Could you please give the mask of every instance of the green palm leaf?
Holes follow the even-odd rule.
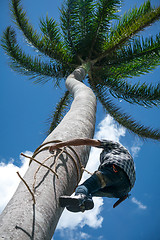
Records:
[[[46,133],[50,134],[57,126],[61,121],[66,113],[66,112],[69,108],[72,98],[69,92],[70,91],[66,91],[64,95],[60,100],[56,107],[55,111],[54,112],[50,118],[49,121],[51,121],[49,131]]]
[[[154,41],[153,37],[145,38],[138,38],[125,47],[123,47],[113,54],[109,56],[103,64],[105,67],[97,69],[95,68],[94,74],[94,78],[98,79],[99,84],[105,86],[109,87],[111,92],[115,97],[122,98],[131,103],[136,103],[140,105],[151,107],[154,105],[157,106],[160,102],[160,88],[159,84],[156,86],[151,85],[153,84],[139,83],[133,84],[127,83],[127,81],[123,79],[148,73],[160,64],[160,56],[159,58],[160,50],[160,34],[159,33]]]
[[[45,62],[39,60],[39,58],[34,58],[24,53],[17,43],[16,38],[15,31],[10,27],[8,27],[4,33],[2,41],[2,46],[10,57],[10,64],[11,68],[20,73],[23,74],[31,76],[37,79],[33,82],[43,82],[43,83],[47,81],[51,78],[56,80],[58,81],[65,76],[66,72],[65,71],[60,64],[54,63],[50,61],[49,63],[43,63]]]
[[[43,38],[41,42],[41,36],[33,29],[32,25],[29,24],[29,20],[26,16],[26,12],[25,12],[20,4],[21,2],[21,0],[12,0],[11,10],[13,14],[13,18],[15,19],[15,22],[20,29],[23,33],[24,35],[27,39],[29,43],[30,43],[39,50],[43,49],[42,51],[44,50],[43,45]]]
[[[91,84],[94,91],[99,100],[102,104],[105,109],[118,123],[126,128],[133,133],[137,134],[140,137],[144,139],[151,138],[155,140],[160,140],[160,131],[157,129],[155,130],[149,127],[146,127],[132,119],[133,118],[122,111],[122,110],[113,103],[107,94],[107,90],[106,88],[102,88],[97,84],[95,83],[93,79],[91,80],[90,81],[90,85]]]
[[[92,52],[98,52],[102,43],[104,43],[106,36],[106,32],[109,28],[110,24],[110,20],[116,18],[115,14],[117,11],[117,6],[121,4],[119,0],[110,0],[112,1],[104,0],[100,0],[96,3],[92,0],[76,1],[78,0],[67,0],[63,6],[62,4],[61,13],[61,27],[63,31],[67,43],[73,51],[73,54],[79,54],[82,58],[87,59],[89,51],[91,57]]]
[[[147,37],[146,38],[140,37],[137,38],[132,40],[132,42],[128,43],[127,46],[122,47],[116,52],[115,52],[113,56],[111,56],[110,60],[112,64],[113,65],[117,65],[127,63],[134,60],[138,59],[143,59],[143,57],[148,56],[155,54],[159,55],[160,47],[160,34],[157,34],[154,40],[153,36]]]
[[[61,12],[60,21],[61,19],[61,26],[63,33],[65,42],[68,47],[68,51],[74,56],[76,53],[76,37],[78,34],[76,26],[77,20],[77,14],[78,2],[75,0],[68,0],[64,2],[66,3],[64,4],[63,4],[60,10]]]
[[[150,3],[148,0],[146,4],[145,2],[139,9],[136,8],[131,11],[130,11],[124,15],[117,25],[111,30],[111,32],[108,37],[108,42],[107,40],[104,46],[104,52],[100,57],[95,60],[98,61],[109,55],[111,53],[118,49],[123,45],[127,43],[136,33],[144,29],[148,26],[149,26],[153,23],[160,18],[160,7],[153,9],[150,7]]]
[[[111,80],[113,81],[109,81],[108,87],[109,85],[112,86],[110,90],[110,91],[113,96],[117,98],[121,98],[125,100],[130,103],[135,103],[139,105],[147,107],[158,106],[160,103],[160,84],[157,84],[157,86],[153,86],[152,84],[148,85],[145,83],[139,83],[131,85],[125,81],[116,81]]]
[[[60,60],[64,59],[66,61],[68,58],[69,60],[68,56],[67,51],[65,51],[63,44],[60,40],[61,40],[60,35],[60,31],[55,21],[51,19],[51,20],[46,19],[46,22],[43,21],[45,20],[41,20],[41,28],[44,32],[45,27],[47,27],[48,34],[44,36],[42,36],[35,31],[32,26],[29,22],[29,20],[26,15],[26,13],[23,9],[20,4],[22,2],[19,0],[12,0],[12,8],[11,8],[13,15],[14,19],[15,19],[18,26],[22,31],[28,42],[36,48],[37,50],[53,59]],[[48,35],[51,37],[52,34],[52,42],[54,37],[54,44],[49,41],[48,40]],[[52,28],[52,33],[51,30],[51,26]],[[56,34],[56,35],[53,34],[57,33]]]
[[[158,106],[160,103],[160,84],[157,84],[157,87],[152,84],[149,85],[145,83],[140,84],[142,83],[139,82],[135,84],[128,83],[127,81],[119,79],[108,78],[104,78],[104,75],[101,75],[101,73],[99,69],[98,74],[93,74],[94,78],[99,86],[103,87],[107,86],[109,90],[112,95],[116,98],[120,98],[132,104],[136,104],[147,107]]]
[[[158,54],[154,52],[147,56],[147,55],[142,58],[138,58],[138,57],[132,61],[124,63],[110,64],[110,62],[109,60],[109,64],[105,65],[102,71],[106,76],[107,77],[119,79],[130,78],[137,76],[139,76],[150,72],[158,66],[160,62],[159,54],[159,50],[158,53]]]
[[[41,19],[40,22],[40,28],[44,35],[43,38],[43,43],[45,46],[45,50],[47,54],[48,55],[54,59],[65,62],[71,62],[71,59],[65,48],[64,44],[62,40],[62,37],[59,30],[59,27],[55,20],[51,18],[49,19],[47,15],[46,19]]]
[[[113,70],[122,67],[122,72],[124,72],[123,68],[126,66],[129,69],[128,65],[131,65],[130,69],[134,69],[137,64],[138,66],[141,62],[143,62],[141,67],[143,67],[142,73],[145,73],[149,71],[149,69],[153,69],[157,66],[159,65],[160,57],[159,59],[160,51],[160,34],[157,34],[154,41],[153,37],[149,37],[144,39],[143,37],[139,37],[135,39],[131,42],[127,44],[127,46],[122,47],[112,54],[111,54],[107,57],[106,61],[103,62],[104,66],[109,67],[113,67]],[[135,75],[140,73],[140,71],[138,72],[135,71],[134,73],[126,74],[127,77],[129,77],[135,74]],[[153,63],[149,60],[153,58]],[[150,62],[150,65],[147,63]]]
[[[107,33],[109,30],[111,24],[110,23],[111,20],[119,18],[118,17],[116,14],[120,5],[121,1],[119,0],[110,0],[112,1],[104,0],[99,0],[97,3],[95,11],[95,17],[91,27],[92,39],[90,53],[90,57],[92,56],[92,52],[102,52],[102,47],[106,41],[107,37]]]

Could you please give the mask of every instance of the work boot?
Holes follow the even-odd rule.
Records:
[[[73,196],[61,196],[59,199],[61,208],[62,207],[66,207],[68,211],[75,212],[84,212],[86,210],[90,210],[94,207],[94,203],[91,196],[85,196],[87,195],[80,193],[78,193]]]

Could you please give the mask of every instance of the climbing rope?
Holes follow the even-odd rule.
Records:
[[[36,162],[42,166],[53,172],[56,176],[58,179],[58,176],[56,172],[54,171],[49,167],[40,162],[34,158],[26,155],[22,153],[20,154],[25,157],[30,159],[32,162],[32,160]],[[45,159],[44,162],[45,162],[52,157],[54,156],[52,154],[51,156]]]
[[[67,146],[68,149],[74,154],[77,159],[77,162],[75,159],[67,150],[66,152],[66,147],[59,149],[60,151],[56,157],[57,151],[56,149],[53,154],[52,154],[41,162],[40,162],[36,159],[35,158],[40,152],[48,150],[50,146],[45,146],[52,143],[58,143],[62,141],[58,140],[53,140],[55,141],[49,141],[45,143],[44,143],[37,148],[33,154],[32,157],[22,153],[20,154],[23,156],[30,159],[29,165],[30,167],[31,162],[34,161],[39,164],[39,166],[35,172],[34,177],[33,185],[32,188],[33,190],[30,189],[30,188],[24,179],[20,176],[19,172],[17,172],[17,173],[20,178],[24,183],[32,196],[32,199],[34,204],[36,203],[35,198],[35,191],[36,177],[41,167],[45,167],[46,168],[54,174],[57,178],[58,179],[59,177],[56,171],[57,162],[60,156],[64,153],[70,157],[70,158],[73,162],[75,166],[77,174],[77,183],[76,187],[77,187],[80,180],[84,171],[91,175],[93,174],[91,173],[85,169],[81,163],[80,159],[77,153],[71,146]],[[54,157],[56,156],[54,164],[54,170],[46,165],[45,164],[50,158]]]
[[[82,173],[82,169],[84,169],[84,167],[82,165],[79,157],[75,150],[70,146],[67,146],[68,150],[69,149],[73,152],[77,159],[77,163],[74,157],[68,152],[64,149],[67,147],[63,148],[63,153],[67,154],[72,160],[73,161],[76,168],[77,174],[77,182],[79,182],[81,178],[83,171]],[[41,152],[49,149],[50,146],[45,146],[52,143],[58,143],[62,141],[59,140],[55,140],[53,141],[49,141],[45,143],[44,143],[37,148],[33,154],[33,156],[28,158],[30,158],[30,161],[29,166],[31,163],[33,159],[35,162],[35,156]],[[61,152],[60,156],[62,154]]]
[[[26,182],[21,176],[19,172],[17,172],[17,173],[19,177],[23,182],[27,188],[30,193],[32,197],[33,203],[35,204],[36,203],[35,198],[35,196],[33,192],[32,192],[30,188]]]

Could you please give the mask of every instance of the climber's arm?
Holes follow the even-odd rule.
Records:
[[[51,152],[56,149],[67,146],[74,146],[87,145],[95,147],[100,146],[100,141],[93,139],[85,138],[83,139],[75,139],[62,142],[55,144],[49,147],[49,151]]]

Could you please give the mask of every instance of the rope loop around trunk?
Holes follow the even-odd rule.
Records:
[[[86,171],[87,173],[92,175],[93,174],[86,170],[85,169],[81,163],[80,159],[76,151],[70,146],[64,147],[61,149],[60,149],[55,150],[53,154],[52,154],[41,162],[40,162],[36,159],[35,158],[40,152],[48,150],[50,146],[45,146],[52,143],[57,143],[62,142],[59,140],[55,140],[53,141],[49,141],[44,143],[37,148],[33,154],[32,157],[26,155],[22,153],[20,154],[23,156],[30,159],[29,165],[30,167],[31,162],[34,161],[39,164],[39,166],[35,172],[34,177],[33,185],[32,188],[33,190],[30,189],[28,185],[25,181],[20,175],[21,174],[17,173],[20,178],[24,183],[31,194],[35,205],[35,198],[34,194],[35,192],[36,176],[41,167],[44,167],[51,171],[58,179],[59,177],[56,171],[56,165],[58,160],[61,155],[62,154],[64,153],[70,157],[70,158],[73,162],[75,166],[77,174],[77,185],[76,185],[77,187],[81,179],[83,172]],[[61,150],[60,151],[56,157],[55,160],[54,166],[54,170],[46,165],[45,164],[47,161],[48,160],[56,155],[57,151],[57,150]],[[76,159],[65,149],[67,148],[72,151],[73,154],[75,155]],[[77,158],[77,162],[76,160]]]
[[[83,168],[83,167],[81,163],[80,159],[77,153],[71,146],[66,146],[68,147],[63,148],[63,152],[69,156],[71,158],[75,165],[77,173],[77,181],[79,182],[81,178],[83,171],[82,172]],[[30,158],[30,162],[29,165],[31,164],[32,160],[34,160],[36,155],[37,155],[41,152],[49,149],[49,146],[45,146],[52,143],[58,143],[62,141],[58,140],[55,140],[53,141],[49,141],[44,143],[37,148],[33,154],[34,155]],[[70,153],[65,150],[65,148],[67,148],[71,150],[75,156],[77,160],[77,162],[75,159]]]

